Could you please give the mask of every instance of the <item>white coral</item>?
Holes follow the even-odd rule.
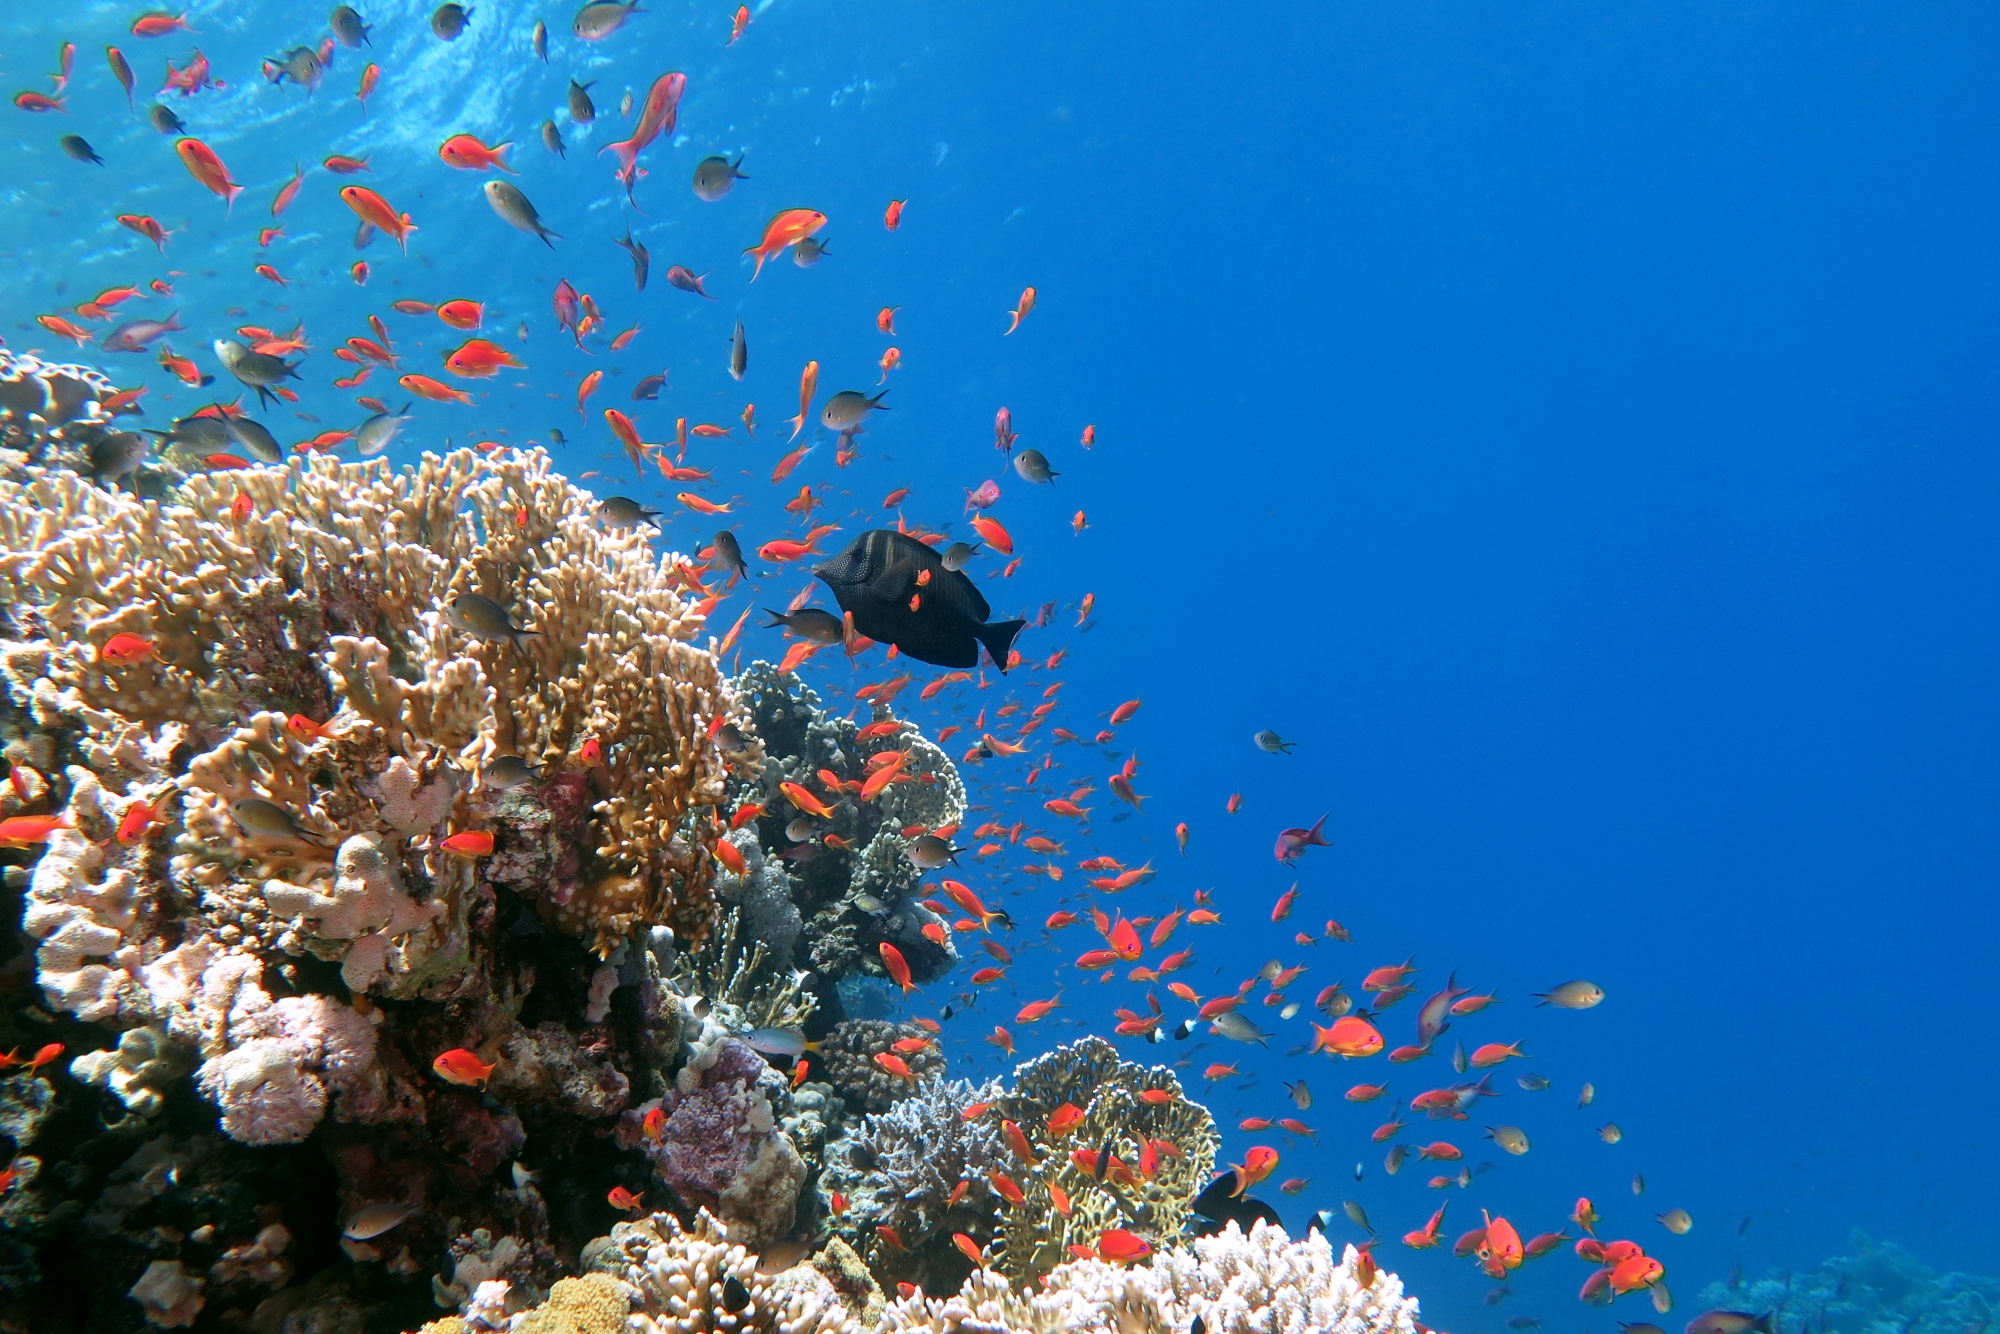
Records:
[[[109,863],[118,846],[113,842],[110,852],[88,832],[94,827],[115,829],[117,816],[110,808],[112,800],[91,771],[74,765],[67,771],[73,787],[69,825],[53,830],[31,876],[23,922],[27,934],[41,942],[37,957],[39,980],[53,1005],[87,1022],[133,1022],[146,1018],[146,998],[132,975],[139,961],[140,941],[126,939],[142,908],[139,877],[130,869]]]
[[[447,909],[442,899],[419,904],[404,889],[382,838],[374,834],[359,834],[345,840],[335,857],[335,880],[330,893],[278,879],[267,880],[261,892],[274,913],[302,922],[316,921],[316,934],[323,939],[354,941],[343,957],[343,979],[352,991],[363,991],[390,971],[392,950],[408,934],[433,924]]]
[[[180,1328],[192,1325],[206,1302],[202,1294],[203,1278],[189,1274],[179,1260],[157,1260],[152,1262],[128,1291],[128,1296],[142,1305],[149,1323],[162,1328]]]

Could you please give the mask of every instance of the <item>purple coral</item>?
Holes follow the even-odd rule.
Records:
[[[658,1143],[646,1146],[658,1176],[685,1201],[711,1210],[728,1226],[732,1240],[750,1244],[780,1236],[789,1228],[806,1172],[803,1160],[779,1124],[769,1096],[759,1086],[768,1076],[780,1091],[784,1084],[755,1050],[731,1037],[702,1053],[681,1072],[682,1087],[668,1094],[662,1105],[667,1114]]]

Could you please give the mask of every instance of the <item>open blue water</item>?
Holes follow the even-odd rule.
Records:
[[[1359,1201],[1436,1325],[1478,1330],[1527,1313],[1558,1329],[1612,1322],[1575,1302],[1586,1267],[1560,1254],[1526,1269],[1496,1308],[1471,1263],[1395,1242],[1448,1197],[1447,1237],[1501,1210],[1527,1233],[1557,1228],[1579,1194],[1662,1259],[1682,1303],[1730,1271],[1809,1268],[1862,1228],[1945,1268],[1986,1269],[1993,1192],[1996,668],[1996,7],[1983,4],[1336,3],[1278,6],[768,1],[734,47],[725,6],[657,0],[601,44],[574,41],[567,9],[482,0],[458,43],[432,38],[424,4],[375,0],[373,51],[341,51],[316,96],[260,78],[256,62],[325,35],[321,5],[197,2],[191,34],[135,39],[132,5],[15,0],[0,18],[7,88],[47,91],[62,40],[79,46],[67,117],[0,108],[6,345],[64,350],[32,317],[176,269],[177,349],[216,371],[206,343],[244,322],[309,331],[301,423],[269,418],[285,441],[361,418],[329,350],[383,314],[410,369],[431,373],[462,334],[386,309],[395,298],[484,300],[488,333],[529,365],[477,389],[477,407],[421,403],[396,458],[471,440],[549,441],[568,472],[673,508],[673,486],[633,484],[597,409],[630,410],[649,441],[756,406],[760,434],[692,445],[747,547],[797,530],[781,503],[825,486],[845,543],[902,486],[907,520],[964,534],[963,491],[998,476],[1020,568],[974,567],[1000,613],[1059,607],[1020,647],[1061,666],[905,704],[932,730],[1066,681],[1051,722],[1089,738],[1122,700],[1145,702],[1105,750],[1055,746],[1060,786],[1096,782],[1088,837],[1007,787],[1051,746],[975,771],[993,815],[1160,872],[1106,905],[1152,916],[1210,886],[1226,927],[1181,928],[1191,986],[1212,996],[1273,958],[1310,964],[1272,1047],[1123,1044],[1130,1056],[1235,1062],[1248,1077],[1204,1086],[1219,1121],[1294,1115],[1280,1081],[1308,1078],[1318,1143],[1230,1132],[1227,1157],[1269,1142],[1310,1189],[1277,1202],[1289,1219]],[[1015,916],[1016,970],[946,1029],[956,1070],[1003,1068],[979,1036],[1004,1022],[1024,1055],[1111,1023],[1147,989],[1077,973],[1088,925],[1046,936],[1039,924],[1085,877],[1050,886],[1010,848],[967,877]],[[1508,1094],[1443,1132],[1491,1167],[1467,1189],[1426,1190],[1423,1163],[1388,1177],[1368,1136],[1386,1104],[1344,1104],[1347,1083],[1387,1075],[1398,1097],[1450,1080],[1444,1049],[1519,1038],[1553,1089]],[[1419,995],[1381,1018],[1394,1045],[1447,972],[1505,997],[1409,1068],[1295,1056],[1318,987],[1417,954]],[[900,304],[891,394],[843,470],[827,433],[787,486],[770,485],[804,362],[819,360],[822,392],[875,385],[879,307]],[[247,189],[228,214],[124,100],[102,60],[106,42],[133,58],[142,98],[196,46],[228,87],[168,101]],[[382,238],[357,256],[339,179],[315,167],[268,249],[256,243],[280,184],[333,152],[371,158],[370,185],[419,223],[406,258]],[[505,226],[436,146],[453,132],[512,142],[521,185],[562,238],[552,249]],[[671,68],[689,75],[676,134],[647,152],[634,213],[597,150],[631,124],[616,104]],[[754,284],[742,251],[780,207],[825,211],[828,257],[809,270],[778,258]],[[584,354],[555,328],[549,295],[560,278],[595,296],[611,331],[644,326],[624,352]],[[1039,489],[1006,472],[991,426],[999,406],[1062,475]],[[149,385],[150,422],[208,400],[133,356],[120,383]],[[712,205],[687,189],[695,162],[741,151],[749,178]],[[1591,1012],[1533,1009],[1527,993],[1580,976],[1611,993]],[[1334,845],[1280,868],[1272,839],[1325,813]],[[878,657],[806,669],[832,695],[893,674]],[[1120,820],[1103,780],[1136,751],[1145,812]],[[715,627],[805,586],[794,571],[724,603]],[[600,122],[576,128],[562,109],[568,77],[592,81]],[[165,260],[112,219],[129,211],[175,228]],[[652,284],[636,295],[619,237],[628,224],[652,251]],[[751,338],[747,381],[727,377],[728,331],[740,316]],[[1529,1156],[1494,1153],[1479,1126],[1525,1127]],[[712,303],[666,286],[674,263],[705,273]],[[684,514],[666,541],[690,552],[714,525]],[[659,403],[630,403],[637,377],[671,368]],[[1060,989],[1065,1008],[1031,1026],[1013,1012]],[[1334,916],[1355,944],[1292,942]],[[1040,303],[1010,338],[1005,313],[1031,283]],[[367,59],[384,71],[365,113],[352,92]],[[753,617],[744,660],[785,650]],[[62,155],[65,132],[87,136],[103,167]],[[580,418],[577,378],[601,367],[605,386]],[[1697,1226],[1674,1238],[1651,1215],[1677,1205]],[[1284,757],[1251,746],[1264,726],[1298,744]],[[528,49],[537,17],[554,29],[546,67]],[[1281,927],[1270,905],[1296,879],[1302,899]],[[551,116],[570,143],[562,160],[538,141]],[[357,392],[405,400],[385,372]],[[937,1013],[958,978],[911,1008]]]

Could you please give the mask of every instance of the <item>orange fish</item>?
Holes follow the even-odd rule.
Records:
[[[470,406],[473,401],[468,394],[426,376],[415,374],[406,374],[397,380],[400,386],[419,397],[436,402],[456,402]]]
[[[445,850],[464,857],[483,857],[492,854],[495,844],[495,835],[489,831],[465,831],[447,836],[438,845]]]
[[[828,222],[825,214],[809,209],[787,209],[775,214],[767,224],[760,244],[746,249],[743,253],[757,255],[757,261],[753,274],[753,283],[760,272],[764,262],[819,231]]]
[[[642,1120],[642,1130],[648,1140],[658,1144],[662,1138],[667,1118],[664,1109],[655,1105],[647,1111]]]
[[[1483,1237],[1475,1250],[1488,1277],[1503,1279],[1508,1271],[1520,1268],[1524,1258],[1524,1249],[1517,1230],[1504,1218],[1494,1219],[1482,1212],[1486,1224]]]
[[[46,842],[55,829],[70,827],[65,817],[53,815],[21,815],[0,819],[0,845],[23,847]]]
[[[162,36],[175,31],[194,31],[187,23],[185,15],[174,15],[165,11],[149,11],[134,20],[130,30],[134,36],[146,38]]]
[[[1376,1054],[1383,1049],[1385,1042],[1380,1032],[1369,1022],[1354,1015],[1340,1017],[1328,1028],[1313,1023],[1314,1041],[1310,1049],[1314,1053],[1325,1051],[1332,1055],[1357,1058]]]
[[[1085,1111],[1071,1103],[1065,1102],[1052,1111],[1047,1119],[1047,1127],[1051,1135],[1065,1135],[1085,1118]]]
[[[1003,1136],[1015,1154],[1032,1165],[1037,1160],[1032,1147],[1018,1124],[1010,1120],[1003,1120],[1002,1125]]]
[[[524,370],[526,366],[505,349],[484,338],[472,338],[445,356],[445,368],[455,375],[467,378],[482,378],[494,376],[502,366]]]
[[[1032,285],[1025,288],[1016,308],[1007,312],[1011,318],[1010,328],[1004,332],[1003,336],[1010,334],[1018,328],[1020,323],[1033,309],[1036,299],[1036,290]]]
[[[162,254],[167,233],[161,224],[155,219],[147,215],[125,214],[117,215],[116,222],[144,236],[155,243]]]
[[[732,28],[730,37],[727,45],[734,45],[742,36],[751,22],[751,14],[747,5],[739,5],[732,19]]]
[[[985,1040],[989,1043],[999,1048],[1008,1055],[1012,1056],[1014,1049],[1013,1041],[1010,1033],[1004,1027],[996,1026],[993,1031]]]
[[[962,1232],[954,1232],[952,1236],[953,1244],[977,1266],[984,1267],[986,1263],[982,1248],[970,1237]]]
[[[155,656],[155,642],[150,638],[130,632],[121,632],[108,638],[98,652],[100,661],[118,665],[127,665]]]
[[[463,330],[474,330],[479,328],[483,319],[483,303],[464,299],[454,299],[438,305],[434,310],[438,318],[452,327]]]
[[[494,168],[513,174],[518,174],[508,163],[504,156],[511,143],[505,142],[488,147],[471,134],[459,134],[448,138],[439,148],[439,158],[454,168],[483,171]]]
[[[1041,1001],[1034,1001],[1023,1007],[1016,1017],[1017,1023],[1029,1023],[1038,1021],[1060,1005],[1059,997]]]
[[[1511,1044],[1491,1043],[1480,1046],[1471,1054],[1469,1062],[1472,1068],[1481,1069],[1497,1065],[1510,1058],[1521,1058],[1525,1055],[1518,1050],[1520,1043],[1516,1042]]]
[[[234,199],[242,193],[243,188],[231,179],[227,169],[217,154],[203,142],[190,136],[176,141],[176,152],[189,172],[197,181],[233,206]]]
[[[997,521],[983,515],[975,515],[971,521],[972,525],[988,545],[1003,555],[1012,555],[1014,550],[1012,537],[1006,528]]]
[[[889,1052],[875,1053],[873,1061],[888,1073],[915,1083],[916,1075],[901,1057]]]
[[[887,230],[894,231],[898,229],[906,201],[901,199],[893,199],[887,206],[884,216],[884,222]]]
[[[323,166],[328,170],[337,174],[353,174],[370,170],[369,163],[371,159],[358,159],[342,155],[332,155],[323,160]]]
[[[380,65],[371,63],[363,69],[358,86],[356,96],[361,101],[365,113],[367,99],[376,87],[381,75]]]
[[[890,976],[903,991],[905,995],[915,989],[910,968],[903,954],[893,945],[885,941],[878,944],[879,954]]]
[[[899,348],[892,346],[886,350],[879,362],[881,376],[878,385],[886,382],[890,371],[896,368],[900,364],[901,354]]]
[[[1427,1249],[1437,1247],[1440,1243],[1439,1229],[1447,1207],[1441,1205],[1430,1218],[1424,1228],[1407,1233],[1403,1237],[1404,1243],[1413,1249]]]
[[[433,1061],[433,1071],[447,1081],[458,1085],[483,1087],[497,1067],[497,1063],[482,1062],[475,1052],[462,1048],[454,1048],[442,1054]]]
[[[115,837],[120,844],[129,845],[139,840],[151,825],[163,822],[162,803],[155,805],[142,800],[133,802],[121,819]]]
[[[806,425],[811,403],[816,391],[819,363],[815,360],[808,362],[802,373],[800,388],[800,411],[798,416],[787,420],[793,423],[795,428],[789,440],[796,440]],[[774,481],[779,479],[774,475]]]
[[[892,337],[897,336],[894,327],[894,316],[901,306],[888,306],[880,309],[876,318],[877,327],[883,333]]]
[[[408,234],[417,229],[407,213],[398,214],[383,196],[372,190],[359,186],[349,186],[340,190],[340,197],[359,218],[380,230],[395,237],[406,255]]]
[[[1110,1229],[1100,1235],[1096,1245],[1096,1255],[1109,1263],[1129,1263],[1143,1258],[1151,1253],[1152,1247],[1144,1238],[1126,1229]]]
[[[260,264],[254,267],[254,272],[259,276],[280,286],[288,286],[288,281],[270,264]]]
[[[607,1195],[607,1201],[617,1209],[631,1213],[643,1211],[642,1195],[635,1195],[623,1185],[613,1187]]]

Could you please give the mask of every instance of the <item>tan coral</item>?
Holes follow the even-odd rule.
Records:
[[[1002,1206],[993,1263],[1019,1282],[1038,1278],[1067,1258],[1070,1244],[1091,1246],[1109,1228],[1131,1229],[1158,1246],[1179,1237],[1189,1218],[1192,1201],[1207,1184],[1220,1141],[1208,1109],[1188,1100],[1172,1070],[1123,1061],[1108,1041],[1088,1036],[1019,1067],[1013,1090],[998,1100],[992,1115],[1017,1122],[1036,1150],[1037,1163],[1022,1166],[1017,1178],[1026,1198],[1024,1204]],[[1076,1147],[1100,1153],[1108,1144],[1121,1169],[1099,1178],[1070,1157]],[[1085,1113],[1069,1134],[1054,1138],[1047,1131],[1048,1116],[1066,1102]],[[1169,1143],[1178,1153],[1155,1152],[1157,1167],[1150,1177],[1137,1172],[1147,1140]],[[1066,1191],[1073,1205],[1067,1215],[1054,1208],[1050,1185]],[[1174,1095],[1167,1103],[1148,1102],[1139,1095],[1155,1088]]]
[[[759,1275],[757,1255],[724,1239],[722,1226],[704,1210],[692,1228],[683,1228],[672,1215],[662,1214],[615,1226],[610,1236],[593,1243],[592,1266],[622,1279],[639,1292],[629,1326],[636,1334],[851,1334],[863,1331],[832,1285],[811,1266],[796,1266],[776,1275]],[[740,1284],[750,1299],[739,1306],[727,1300],[730,1279]]]

